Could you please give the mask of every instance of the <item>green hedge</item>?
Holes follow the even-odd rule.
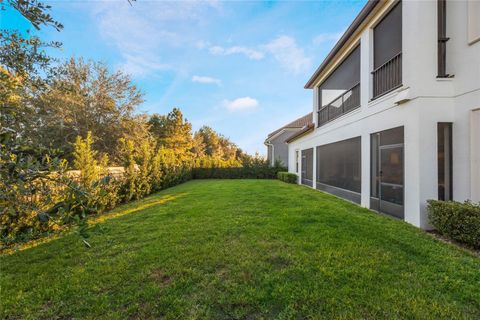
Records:
[[[298,179],[297,175],[292,173],[281,171],[282,172],[278,172],[277,177],[280,180],[285,182],[294,184],[297,183],[297,179]]]
[[[454,201],[448,201],[428,200],[428,216],[431,224],[442,234],[454,240],[467,244],[476,248],[480,248],[480,204],[476,204],[469,201],[463,203]]]
[[[281,170],[286,169],[282,167],[272,167],[267,165],[261,166],[247,166],[241,167],[219,168],[192,168],[192,178],[195,179],[276,179],[277,173]]]

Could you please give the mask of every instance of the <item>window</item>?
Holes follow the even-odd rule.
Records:
[[[295,172],[298,173],[299,171],[299,150],[296,150],[295,153]]]
[[[323,184],[359,193],[361,192],[361,138],[359,137],[358,137],[317,147],[317,182]]]
[[[480,1],[469,1],[467,2],[468,8],[468,40],[469,44],[472,44],[480,40]]]
[[[374,62],[372,76],[373,74],[373,98],[380,96],[402,85],[402,4],[400,1],[375,27],[373,31],[374,37]]]
[[[437,148],[438,170],[438,200],[452,200],[452,123],[438,123],[437,128]]]
[[[437,0],[437,24],[438,24],[437,28],[438,34],[437,39],[438,37],[437,61],[438,59],[437,76],[439,78],[445,78],[450,76],[446,72],[446,44],[449,39],[446,35],[446,0]]]
[[[318,92],[319,105],[318,116],[318,127],[327,122],[353,110],[360,106],[360,45],[358,45],[343,61],[319,87]]]

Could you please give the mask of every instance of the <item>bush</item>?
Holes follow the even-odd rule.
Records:
[[[291,173],[282,171],[283,172],[278,172],[277,177],[278,179],[287,183],[289,183],[296,184],[298,178],[296,174]]]
[[[278,166],[269,166],[266,160],[256,160],[251,162],[245,163],[241,166],[237,167],[203,167],[193,168],[192,173],[192,178],[195,179],[275,179],[279,171],[285,170],[285,168]]]
[[[431,224],[442,234],[454,240],[467,244],[476,248],[480,248],[480,204],[475,204],[469,201],[463,203],[454,201],[448,201],[428,200],[428,216]]]

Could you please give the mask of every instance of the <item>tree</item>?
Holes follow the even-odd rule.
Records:
[[[116,152],[119,139],[123,137],[138,141],[149,135],[145,117],[135,115],[136,108],[143,102],[143,95],[131,81],[130,77],[120,72],[111,73],[105,64],[91,61],[86,62],[82,59],[72,59],[59,66],[52,75],[48,89],[34,101],[36,108],[36,120],[25,134],[30,136],[37,144],[53,146],[61,150],[67,158],[71,158],[72,144],[76,136],[86,136],[89,131],[96,139],[94,145],[95,149],[101,153],[106,153],[118,158]]]
[[[213,130],[212,128],[207,126],[202,126],[196,133],[195,131],[194,139],[197,143],[201,143],[204,147],[204,153],[213,159],[220,160],[232,160],[237,159],[237,153],[238,147],[227,138]]]
[[[187,120],[183,118],[183,115],[179,108],[172,108],[174,109],[166,115],[167,116],[155,114],[149,119],[150,131],[157,141],[159,145],[167,149],[173,149],[177,156],[183,160],[189,160],[192,156],[191,150],[193,146],[192,131],[191,125]]]

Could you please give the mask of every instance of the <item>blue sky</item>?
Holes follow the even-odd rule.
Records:
[[[131,75],[133,80],[145,94],[145,103],[140,107],[141,112],[165,114],[174,107],[179,107],[195,129],[205,124],[228,137],[249,153],[266,153],[263,141],[267,134],[286,123],[311,111],[312,93],[302,87],[341,35],[364,5],[366,1],[252,1],[248,2],[190,1],[175,2],[138,0],[131,7],[126,0],[110,1],[45,1],[52,6],[51,15],[66,27],[60,32],[45,28],[38,34],[44,39],[64,42],[62,50],[51,52],[57,58],[66,59],[72,56],[104,61],[114,70],[120,69]],[[23,30],[29,28],[28,23],[14,11],[6,10],[0,18],[1,28],[17,28]]]

